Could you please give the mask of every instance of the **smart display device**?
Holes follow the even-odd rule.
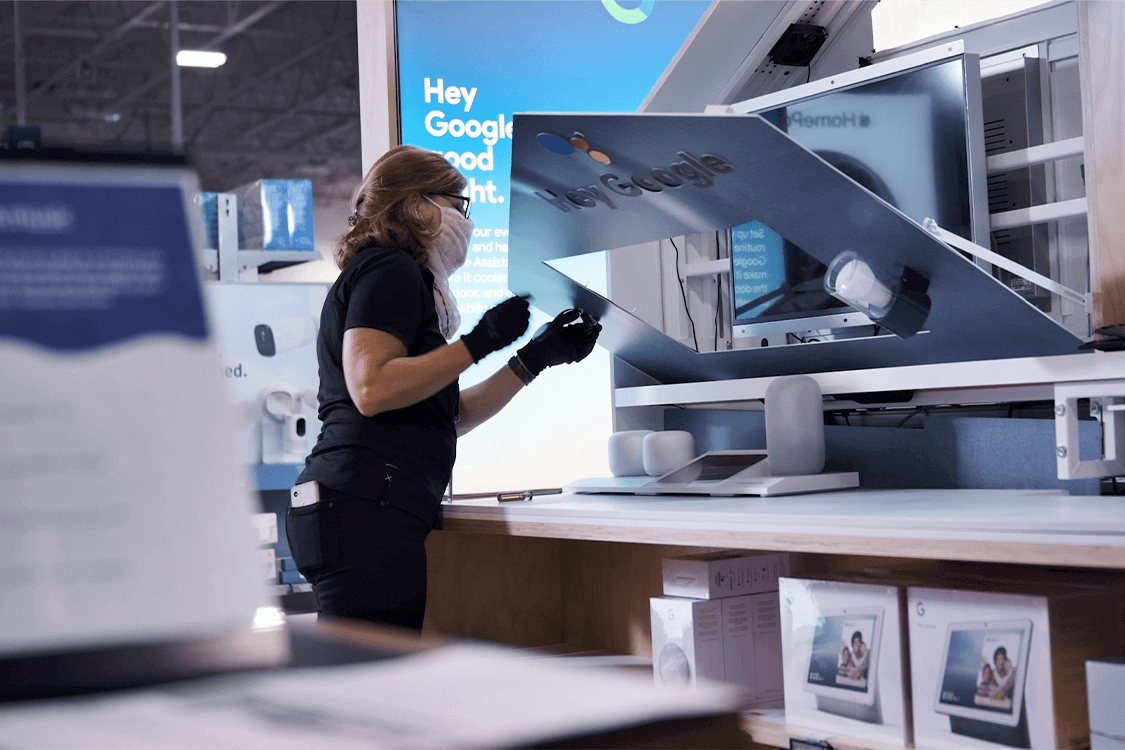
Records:
[[[877,671],[884,613],[883,607],[859,607],[823,611],[819,613],[811,645],[807,670],[803,688],[817,696],[817,708],[821,710],[875,723],[881,723],[878,701]]]
[[[732,105],[734,112],[759,114],[863,187],[918,223],[933,217],[942,228],[987,247],[989,240],[987,198],[979,60],[958,42]],[[754,221],[730,229],[730,251],[732,290],[730,308],[735,346],[743,347],[869,336],[879,332],[872,321],[824,291],[825,266],[762,222]]]
[[[951,731],[1018,747],[1027,747],[1024,689],[1033,623],[1029,620],[1003,620],[953,623],[949,625],[939,668],[939,684],[935,698],[934,711],[951,716]],[[993,727],[1013,728],[1013,733],[999,731]]]

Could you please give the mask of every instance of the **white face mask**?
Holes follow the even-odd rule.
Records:
[[[441,333],[447,340],[451,340],[460,326],[460,318],[455,299],[448,285],[449,276],[464,265],[475,224],[472,220],[464,216],[457,209],[439,204],[425,196],[432,203],[441,210],[441,224],[438,237],[433,247],[429,248],[427,266],[434,275],[434,295]]]
[[[464,216],[455,208],[434,203],[439,207],[441,214],[440,234],[430,252],[438,258],[447,275],[451,274],[464,265],[475,225],[472,220]]]

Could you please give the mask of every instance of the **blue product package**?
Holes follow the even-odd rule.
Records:
[[[315,247],[312,184],[309,180],[262,179],[236,189],[239,200],[239,245],[243,250],[313,251]]]
[[[307,180],[287,180],[289,223],[290,249],[314,251],[315,247],[314,218],[314,207],[312,181]]]
[[[280,583],[285,584],[293,584],[306,582],[306,580],[297,570],[285,570],[280,573],[279,578]]]
[[[204,247],[211,248],[218,248],[218,228],[217,193],[211,192],[200,192],[197,201],[202,212],[204,233]]]

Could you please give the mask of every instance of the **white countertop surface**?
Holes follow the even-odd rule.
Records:
[[[1112,496],[1072,496],[1055,490],[919,490],[856,490],[772,497],[647,496],[637,495],[580,495],[567,493],[538,496],[529,501],[499,503],[493,499],[460,500],[444,506],[444,518],[455,529],[456,521],[501,522],[508,524],[533,524],[548,528],[581,526],[626,530],[664,530],[736,532],[834,538],[1066,545],[1125,548],[1125,499]]]

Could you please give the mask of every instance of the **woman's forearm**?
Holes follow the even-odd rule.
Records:
[[[460,419],[457,426],[457,435],[464,435],[496,414],[524,387],[522,382],[509,366],[505,366],[484,381],[462,392],[461,396]]]

